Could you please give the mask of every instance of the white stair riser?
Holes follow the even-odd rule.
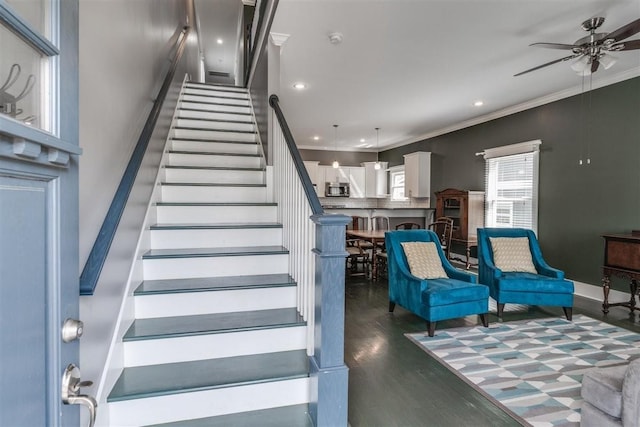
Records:
[[[250,114],[251,112],[250,107],[236,106],[223,105],[203,103],[193,102],[188,102],[182,101],[180,105],[182,108],[186,108],[202,110],[210,111],[215,112],[226,112],[233,113]]]
[[[163,185],[161,192],[162,202],[192,202],[196,203],[219,202],[252,202],[259,203],[266,202],[267,198],[267,190],[265,186],[256,187],[212,186]]]
[[[194,166],[217,167],[242,168],[257,168],[261,167],[261,158],[254,156],[210,155],[174,153],[169,153],[168,164],[172,166]]]
[[[277,206],[256,206],[250,205],[248,206],[156,206],[157,222],[166,224],[195,223],[199,224],[206,223],[221,223],[258,222],[262,221],[267,222],[275,222],[277,219]]]
[[[198,107],[197,111],[195,110],[183,109],[179,110],[178,115],[179,118],[195,118],[213,120],[223,120],[253,123],[250,115],[234,114],[226,113],[222,113],[207,111],[198,111],[203,109]]]
[[[183,102],[194,102],[211,103],[229,105],[245,106],[249,106],[249,101],[247,100],[241,99],[227,98],[211,96],[205,96],[185,94],[181,97]]]
[[[243,154],[248,154],[255,155],[259,154],[258,149],[258,145],[255,143],[231,143],[219,142],[199,141],[181,140],[175,139],[171,141],[172,150],[179,151],[192,151],[212,153]]]
[[[176,279],[183,278],[198,278],[243,275],[278,274],[288,273],[288,254],[271,254],[266,255],[225,256],[211,257],[179,258],[149,259],[143,259],[144,280]]]
[[[241,93],[247,93],[247,89],[240,87],[223,85],[209,84],[194,82],[188,82],[185,86],[186,88],[207,89],[216,89]]]
[[[228,141],[251,142],[256,142],[256,137],[255,133],[222,132],[213,130],[187,129],[173,129],[173,138],[180,139],[180,138],[193,139],[199,139],[219,141]]]
[[[174,126],[183,127],[201,128],[221,130],[246,131],[254,131],[254,125],[251,123],[244,123],[224,122],[203,120],[191,119],[179,119],[174,122]]]
[[[220,358],[294,350],[306,349],[306,326],[296,326],[257,330],[220,333],[183,337],[129,341],[124,343],[124,361],[125,367],[139,366]]]
[[[228,91],[207,89],[202,89],[190,87],[186,87],[183,92],[184,94],[193,95],[197,95],[211,97],[227,97],[240,98],[248,101],[248,94],[246,93],[237,92],[233,93]]]
[[[179,183],[217,183],[248,184],[263,184],[265,181],[264,171],[257,170],[253,171],[214,169],[191,169],[167,168],[165,171],[165,178],[166,182]]]
[[[180,393],[172,395],[109,403],[109,419],[111,425],[122,427],[155,424],[249,411],[264,409],[275,407],[309,403],[310,399],[310,378],[301,378],[281,381],[253,384],[236,387],[225,387],[217,389],[190,393]]]
[[[135,311],[137,319],[206,314],[213,313],[224,313],[285,308],[291,308],[296,306],[296,296],[297,292],[295,286],[283,286],[282,287],[260,288],[180,293],[151,295],[141,295],[135,296]]]
[[[195,229],[173,230],[151,230],[151,248],[156,249],[203,248],[212,247],[265,246],[269,246],[282,245],[282,228],[235,228],[233,229]]]

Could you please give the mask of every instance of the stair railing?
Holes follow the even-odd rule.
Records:
[[[325,214],[280,107],[278,97],[271,94],[269,101],[274,117],[272,166],[273,170],[274,197],[278,205],[278,220],[283,224],[283,245],[290,250],[289,273],[297,283],[297,303],[299,312],[307,322],[307,352],[310,361],[311,389],[310,415],[315,426],[347,426],[347,403],[348,369],[344,363],[344,302],[345,256],[345,228],[350,219],[347,215]]]

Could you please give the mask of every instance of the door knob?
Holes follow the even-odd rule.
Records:
[[[86,387],[92,385],[93,381],[80,381],[81,374],[79,368],[73,364],[69,364],[65,370],[62,380],[62,391],[61,389],[62,403],[70,405],[77,404],[86,406],[89,411],[89,427],[94,427],[96,416],[97,402],[92,396],[79,394],[81,387]]]
[[[63,323],[62,330],[62,340],[67,343],[80,338],[82,335],[84,326],[82,321],[74,319],[69,318]]]

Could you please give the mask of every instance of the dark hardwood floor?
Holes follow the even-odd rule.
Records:
[[[469,386],[404,336],[408,332],[420,332],[426,329],[425,321],[397,305],[393,314],[388,312],[387,280],[373,282],[360,278],[346,279],[345,360],[349,368],[349,422],[352,427],[368,426],[402,427],[425,426],[517,426],[521,424]],[[627,308],[614,307],[606,317],[601,310],[601,302],[575,297],[574,314],[585,314],[640,333],[640,321],[637,314],[630,315]],[[552,316],[564,316],[560,307],[541,308],[529,307],[524,311],[504,313],[504,321]],[[470,316],[463,319],[439,322],[436,326],[436,331],[459,326],[478,324],[477,316]],[[489,318],[490,322],[499,321],[493,313]]]

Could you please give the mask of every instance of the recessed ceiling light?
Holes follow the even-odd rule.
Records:
[[[360,141],[362,143],[364,143],[366,140],[363,138],[361,138]]]
[[[296,89],[301,90],[306,88],[306,84],[299,82],[301,83],[296,83],[292,86]]]
[[[217,39],[217,44],[223,44],[223,40],[221,39]]]
[[[321,138],[320,137],[316,135],[317,136],[313,136],[313,140],[317,141]]]
[[[485,104],[484,103],[484,102],[480,100],[476,101],[475,101],[473,105],[477,107],[479,107]]]

